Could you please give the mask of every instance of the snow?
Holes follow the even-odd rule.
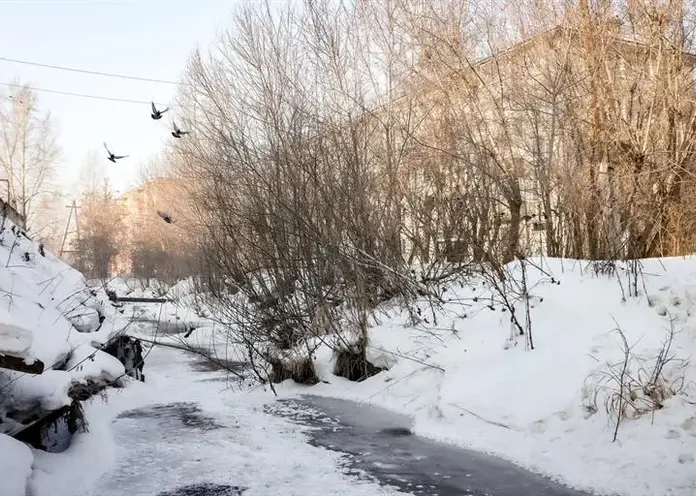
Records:
[[[0,483],[2,488],[0,491],[3,496],[24,496],[26,493],[26,487],[32,473],[32,469],[33,457],[31,451],[26,445],[7,436],[0,435]]]
[[[156,279],[152,279],[146,281],[135,278],[117,277],[113,277],[107,280],[92,280],[88,281],[88,285],[92,287],[101,287],[113,291],[119,296],[126,296],[136,298],[160,298],[166,295],[167,291],[169,290],[169,286],[165,283]]]
[[[6,353],[18,357],[26,357],[31,358],[29,355],[33,340],[33,333],[29,330],[25,328],[8,312],[4,310],[0,310],[0,354]]]
[[[205,483],[232,484],[248,488],[244,496],[301,496],[326,494],[345,495],[386,496],[398,493],[375,483],[358,480],[342,471],[342,455],[310,446],[303,428],[264,412],[262,407],[272,399],[265,391],[241,391],[229,388],[218,372],[192,372],[181,352],[157,346],[148,356],[148,382],[131,384],[122,390],[109,393],[108,403],[93,399],[84,406],[91,431],[76,435],[68,450],[59,454],[35,451],[34,471],[29,489],[34,496],[108,495],[112,496],[153,495],[192,484]],[[209,430],[197,429],[177,420],[176,408],[182,405],[196,405],[187,412],[188,423],[194,422],[198,415],[218,426]],[[166,416],[158,417],[155,413],[157,408],[166,410]]]
[[[164,336],[159,336],[156,342],[177,346],[187,349],[200,350],[219,360],[220,359],[231,361],[246,362],[247,358],[246,348],[239,342],[232,341],[229,333],[221,325],[212,325],[195,328],[187,337],[181,334],[175,334]]]
[[[28,365],[39,359],[44,363],[44,372],[39,375],[0,369],[0,475],[3,496],[25,495],[25,477],[33,462],[29,448],[5,435],[19,431],[23,425],[17,420],[29,415],[57,409],[70,404],[68,392],[73,384],[90,380],[111,380],[123,374],[123,366],[115,358],[97,349],[128,324],[108,302],[105,291],[98,288],[90,289],[81,274],[46,251],[44,257],[39,252],[38,245],[5,218],[0,229],[0,354],[7,354],[23,359]],[[5,471],[14,475],[5,479]]]
[[[68,362],[66,367],[71,373],[73,380],[83,380],[94,379],[108,382],[112,382],[123,376],[124,372],[124,366],[118,359],[100,350],[96,350],[91,346],[86,344],[82,344],[74,349]]]
[[[46,370],[40,375],[33,375],[10,371],[5,372],[0,379],[0,387],[3,391],[5,400],[14,410],[27,411],[37,408],[47,411],[54,410],[67,406],[71,403],[68,393],[72,384],[83,383],[88,380],[103,381],[112,381],[124,375],[124,367],[117,359],[86,344],[82,344],[75,348],[65,370]]]
[[[283,396],[311,393],[371,403],[410,415],[417,434],[502,457],[576,488],[620,496],[690,496],[696,493],[696,362],[696,257],[643,261],[637,296],[628,295],[630,283],[626,268],[618,263],[618,275],[597,275],[589,262],[538,258],[525,264],[530,291],[530,318],[534,350],[511,323],[510,314],[483,277],[442,287],[442,305],[419,303],[421,319],[417,322],[395,302],[385,303],[371,323],[367,356],[373,364],[390,369],[358,384],[333,375],[334,354],[325,342],[314,354],[316,372],[324,382],[310,388],[287,381],[275,389]],[[390,490],[352,479],[339,471],[341,456],[307,445],[302,429],[262,412],[270,393],[258,390],[240,392],[197,371],[195,378],[178,351],[157,347],[147,358],[148,380],[109,394],[109,403],[93,398],[85,406],[91,432],[77,435],[66,453],[54,454],[34,451],[0,433],[0,474],[3,496],[22,496],[30,473],[30,493],[36,496],[79,494],[153,494],[191,482],[230,480],[249,489],[245,495],[322,494],[330,487],[332,494],[390,494]],[[124,329],[167,344],[210,350],[217,356],[242,358],[244,349],[232,341],[210,308],[199,307],[191,280],[170,287],[155,281],[148,286],[122,278],[88,288],[83,277],[49,253],[41,258],[33,242],[6,229],[0,239],[0,305],[0,352],[43,361],[47,369],[41,376],[1,371],[0,432],[13,424],[2,416],[8,409],[57,408],[69,404],[68,389],[75,382],[121,378],[124,368],[116,359],[95,349]],[[616,419],[609,407],[617,392],[609,373],[621,370],[625,356],[621,332],[631,348],[626,370],[638,406],[646,406],[647,393],[634,382],[647,383],[659,353],[671,335],[669,360],[662,371],[660,386],[674,389],[657,410],[646,412],[628,411],[613,442]],[[192,445],[186,431],[169,431],[152,419],[117,419],[118,413],[153,405],[192,401],[224,427],[223,435],[203,435]],[[129,324],[107,301],[106,288],[131,296],[168,296],[172,303],[133,305],[135,322]],[[514,302],[515,315],[524,323],[524,302]],[[514,279],[520,280],[521,263],[507,266]],[[186,464],[194,447],[198,463]],[[63,370],[51,370],[51,365],[63,362]]]
[[[456,284],[444,289],[442,307],[432,310],[423,302],[420,310],[429,323],[412,324],[407,313],[390,304],[371,326],[367,356],[372,363],[391,368],[359,384],[332,375],[334,355],[325,344],[316,352],[315,367],[320,378],[330,383],[311,387],[311,393],[370,403],[412,415],[416,434],[497,455],[580,489],[593,490],[605,495],[696,495],[696,413],[696,364],[688,362],[696,350],[696,258],[644,260],[638,297],[627,297],[627,274],[620,269],[621,277],[594,274],[588,262],[548,259],[531,261],[544,271],[527,266],[531,296],[531,325],[535,350],[528,350],[523,336],[515,336],[508,311],[490,298],[495,295],[482,278],[462,287]],[[676,359],[665,366],[664,377],[678,391],[662,409],[620,422],[617,442],[612,442],[615,418],[604,409],[612,388],[593,388],[612,365],[622,364],[624,354],[618,327],[624,333],[633,353],[627,371],[637,378],[648,376],[671,327],[675,332],[670,354]],[[287,380],[278,390],[288,396],[309,391]],[[589,409],[594,392],[598,394],[596,413]],[[516,314],[523,322],[523,306],[516,305]],[[519,277],[519,264],[508,267]]]
[[[82,275],[46,251],[43,258],[39,253],[37,244],[22,235],[17,235],[10,229],[11,223],[5,220],[5,228],[0,234],[0,311],[0,323],[12,324],[20,321],[22,328],[31,332],[33,337],[30,349],[25,350],[25,354],[42,361],[47,368],[60,361],[78,344],[95,342],[104,343],[114,331],[114,310],[108,305],[105,293],[101,291],[90,292]],[[107,324],[98,330],[100,312]],[[0,351],[7,345],[7,340],[0,339]],[[7,320],[8,315],[12,317],[13,323]]]

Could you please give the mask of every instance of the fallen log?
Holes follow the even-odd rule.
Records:
[[[120,303],[167,303],[169,300],[165,298],[160,298],[138,297],[118,297],[118,295],[114,301]]]
[[[166,298],[144,297],[137,297],[119,296],[113,291],[109,290],[107,293],[108,299],[114,303],[167,303],[169,300]]]
[[[0,355],[0,368],[2,368],[32,374],[41,374],[44,370],[44,366],[43,362],[37,359],[30,365],[26,363],[24,358],[17,357],[5,354],[6,355]]]
[[[40,450],[47,450],[51,435],[58,423],[63,421],[70,436],[78,432],[86,432],[88,425],[82,407],[83,402],[103,392],[109,387],[120,387],[115,383],[109,383],[101,381],[87,380],[89,381],[73,383],[67,395],[72,399],[72,403],[55,410],[35,413],[23,420],[18,427],[6,434],[11,436],[20,441],[27,443]]]

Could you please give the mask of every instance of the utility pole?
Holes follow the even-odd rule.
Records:
[[[74,214],[75,220],[75,232],[79,241],[79,230],[78,213],[77,211],[79,207],[76,205],[76,201],[73,199],[71,204],[65,206],[70,209],[69,216],[67,220],[59,254],[59,257],[62,257],[64,253],[71,253],[76,250],[64,250],[69,231],[71,221]]]

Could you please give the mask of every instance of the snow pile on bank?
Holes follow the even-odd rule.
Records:
[[[235,333],[231,333],[228,327],[215,320],[201,315],[212,315],[212,312],[202,312],[199,306],[189,306],[192,299],[187,296],[182,299],[174,299],[164,304],[158,304],[142,305],[143,316],[147,315],[146,319],[156,323],[156,325],[142,325],[137,336],[148,341],[153,341],[169,346],[185,349],[223,363],[248,361],[248,352],[246,347]]]
[[[179,323],[182,327],[195,328],[212,325],[212,321],[208,318],[212,313],[201,308],[195,293],[196,289],[191,279],[182,280],[171,286],[156,279],[144,280],[134,278],[114,277],[104,281],[98,280],[89,281],[90,286],[103,288],[104,290],[112,292],[118,297],[161,299],[168,300],[164,303],[145,302],[129,303],[128,308],[137,321],[158,322],[173,324]]]
[[[27,366],[43,364],[43,374],[34,374],[0,367],[0,477],[3,495],[24,494],[24,485],[5,475],[6,470],[19,480],[26,476],[24,468],[31,465],[30,450],[25,446],[7,436],[21,431],[34,416],[69,405],[72,401],[68,394],[72,386],[89,381],[111,381],[123,374],[123,367],[117,359],[97,349],[104,344],[125,325],[109,302],[105,292],[98,288],[88,288],[82,275],[31,240],[8,220],[0,220],[0,358],[12,367],[10,360],[22,367],[22,362]]]
[[[598,275],[590,262],[545,259],[524,263],[529,292],[530,319],[534,350],[511,322],[511,308],[526,332],[524,299],[505,305],[488,280],[482,278],[443,289],[441,307],[432,309],[424,302],[419,306],[422,322],[413,326],[410,315],[393,307],[370,328],[369,361],[391,369],[357,384],[332,375],[335,357],[325,345],[315,352],[315,367],[320,378],[329,382],[308,389],[286,381],[280,391],[319,394],[369,402],[413,415],[416,433],[503,456],[535,471],[546,473],[575,487],[596,490],[604,494],[647,495],[696,495],[696,363],[688,361],[696,350],[696,258],[664,260],[644,260],[637,284],[633,285],[625,267],[618,263],[614,275]],[[521,265],[517,262],[507,267],[516,280],[521,281]],[[628,417],[621,420],[616,443],[612,441],[619,409]],[[631,350],[624,370],[625,346],[619,328]],[[666,353],[663,368],[657,361],[661,352]],[[637,297],[629,296],[632,286],[640,291]]]
[[[165,296],[169,288],[167,284],[156,279],[151,279],[147,280],[128,277],[113,277],[106,280],[102,280],[94,279],[87,282],[92,287],[101,287],[107,290],[115,292],[119,296],[123,297],[142,298],[161,298]]]
[[[169,288],[166,296],[169,301],[177,310],[178,314],[184,314],[192,323],[196,328],[213,326],[216,322],[215,317],[219,317],[215,309],[210,306],[206,298],[201,295],[199,289],[191,278],[187,278],[178,282]],[[197,318],[197,324],[195,319],[191,316],[191,311]]]
[[[30,449],[22,443],[10,437],[0,434],[0,481],[2,481],[2,494],[9,496],[19,495],[24,496],[26,493],[27,485],[32,473],[33,456]]]
[[[46,251],[41,255],[36,244],[21,233],[7,221],[0,235],[0,351],[24,359],[29,363],[37,359],[42,361],[47,367],[65,358],[71,350],[80,343],[103,342],[113,331],[114,310],[109,304],[104,291],[88,288],[82,275]]]
[[[129,321],[128,334],[137,337],[150,341],[165,342],[180,342],[182,337],[194,329],[214,327],[215,323],[201,315],[194,304],[193,286],[191,281],[185,280],[171,286],[156,279],[144,280],[128,277],[115,277],[105,280],[89,280],[87,285],[120,297],[166,300],[162,302],[139,302],[117,303],[121,310],[123,317]]]

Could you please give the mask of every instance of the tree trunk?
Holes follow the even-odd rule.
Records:
[[[519,253],[521,214],[522,201],[518,193],[508,200],[508,207],[510,215],[510,219],[505,250],[503,256],[503,263],[507,263],[515,259],[516,255]]]

